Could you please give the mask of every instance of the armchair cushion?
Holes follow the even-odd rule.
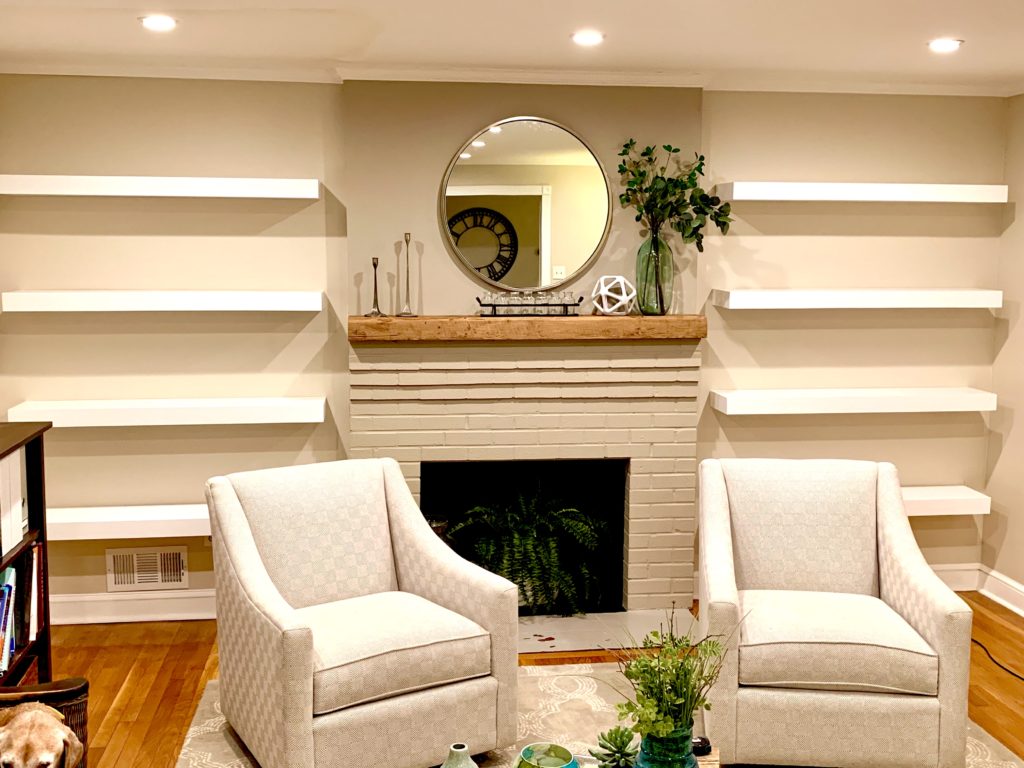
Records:
[[[836,460],[724,459],[719,461],[725,480],[730,513],[736,581],[739,589],[794,589],[879,595],[876,527],[877,463],[864,461]]]
[[[357,597],[298,609],[295,613],[312,629],[314,658],[313,693],[313,715],[321,715],[348,707],[409,692],[491,674],[490,634],[473,621],[411,593],[392,591]]]
[[[878,598],[859,594],[800,591],[740,590],[741,613],[745,615],[740,631],[739,662],[739,685],[842,691],[936,695],[938,690],[938,656],[928,644],[900,615]]]

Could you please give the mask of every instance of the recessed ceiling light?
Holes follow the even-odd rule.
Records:
[[[460,154],[460,159],[469,160],[472,156],[469,152],[464,152]]]
[[[477,148],[482,148],[486,146],[485,142],[481,140],[474,140],[471,144],[472,147]]]
[[[140,22],[147,30],[155,32],[168,32],[173,30],[177,27],[177,22],[173,17],[163,14],[152,14],[140,18]]]
[[[489,132],[493,134],[498,134],[502,132],[502,128],[499,126],[493,126],[489,128]]]
[[[573,42],[580,46],[589,47],[596,46],[603,42],[604,38],[604,34],[596,30],[588,29],[578,31],[572,35]]]
[[[928,44],[929,49],[934,53],[945,54],[956,52],[960,48],[964,41],[959,39],[951,38],[938,38],[930,41]]]

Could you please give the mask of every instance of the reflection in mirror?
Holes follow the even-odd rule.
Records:
[[[466,142],[449,167],[441,190],[440,223],[453,254],[484,280],[509,290],[532,290],[560,285],[578,272],[598,253],[610,226],[610,192],[605,173],[591,150],[575,134],[552,122],[534,118],[513,118],[491,125]]]

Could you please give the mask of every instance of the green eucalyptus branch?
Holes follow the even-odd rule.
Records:
[[[636,211],[635,219],[656,236],[667,227],[679,233],[684,243],[694,243],[699,251],[703,252],[704,229],[710,220],[724,235],[728,233],[731,217],[731,205],[708,193],[699,184],[704,172],[705,157],[696,153],[693,162],[683,163],[680,158],[681,149],[668,144],[662,145],[660,150],[651,145],[638,150],[635,139],[630,138],[622,147],[618,169],[623,190],[618,196],[622,208],[632,208]]]

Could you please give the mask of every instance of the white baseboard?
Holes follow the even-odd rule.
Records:
[[[979,565],[981,580],[979,591],[986,596],[1014,612],[1024,616],[1024,585],[1009,577],[984,565]]]
[[[216,617],[215,604],[215,591],[211,589],[189,589],[185,590],[152,591],[127,593],[58,594],[50,596],[51,623],[55,625],[178,620],[212,619]]]
[[[931,564],[932,570],[942,579],[945,584],[955,591],[976,591],[980,588],[982,574],[980,570],[981,566],[979,563],[958,563],[954,564]]]
[[[970,563],[966,564],[955,564],[933,565],[933,569],[948,586],[956,591],[977,591],[1019,615],[1024,616],[1024,585],[1007,576],[980,563]]]

